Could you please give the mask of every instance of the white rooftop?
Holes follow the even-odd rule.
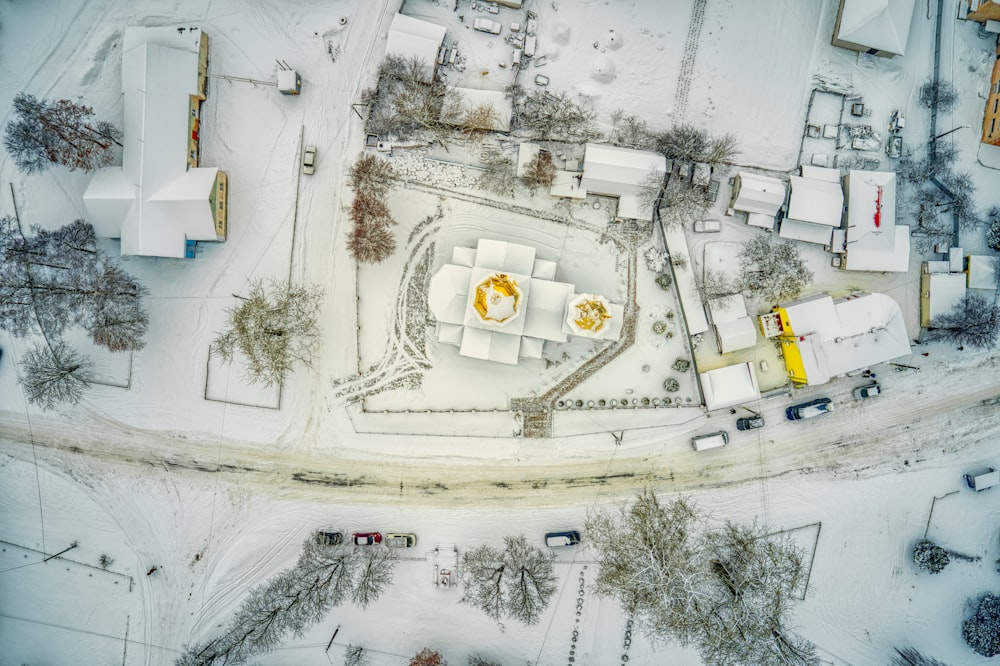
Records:
[[[746,172],[739,172],[736,177],[736,185],[734,189],[734,197],[731,208],[751,214],[758,214],[771,218],[766,226],[770,227],[773,223],[773,218],[784,203],[786,191],[784,182],[772,177],[758,175]],[[764,226],[759,223],[754,226]]]
[[[581,188],[592,193],[619,197],[618,216],[631,219],[652,220],[653,213],[652,206],[643,204],[640,194],[644,187],[649,181],[651,173],[656,172],[663,176],[666,171],[666,158],[658,153],[598,144],[588,143],[585,150],[583,173]]]
[[[752,402],[758,400],[760,396],[759,387],[756,376],[751,363],[745,362],[700,373],[699,377],[706,408],[709,411]]]
[[[791,191],[786,219],[790,219],[833,227],[840,226],[843,213],[844,196],[839,179],[832,182],[809,177],[795,176],[790,176],[790,185]]]
[[[970,255],[967,260],[968,264],[968,288],[993,290],[997,289],[1000,282],[1000,257],[980,255]]]
[[[836,38],[845,41],[893,54],[901,55],[905,53],[910,27],[914,13],[915,0],[842,0],[843,4],[840,25]]]
[[[963,273],[935,273],[928,275],[929,285],[927,297],[928,305],[927,320],[933,325],[940,316],[951,313],[955,305],[961,302],[965,295],[967,289],[966,280],[967,276]]]
[[[909,270],[909,227],[895,225],[896,197],[896,175],[891,172],[859,171],[851,170],[846,178],[846,192],[848,201],[845,268],[849,270],[903,272]]]
[[[394,17],[390,28],[386,48],[386,54],[399,56],[408,60],[414,58],[421,60],[423,64],[423,81],[430,83],[433,79],[438,53],[446,32],[446,27],[398,13]]]
[[[715,327],[720,353],[726,353],[755,346],[757,339],[757,328],[752,318],[748,316],[744,298],[741,294],[733,297],[711,300],[706,305],[712,322]]]
[[[83,197],[90,219],[100,237],[121,238],[122,255],[144,255],[179,258],[184,256],[186,240],[219,240],[209,199],[218,172],[217,168],[188,168],[188,139],[190,96],[198,94],[198,66],[201,32],[198,28],[132,27],[126,29],[123,42],[122,87],[124,94],[123,163],[121,167],[106,167],[95,174]]]

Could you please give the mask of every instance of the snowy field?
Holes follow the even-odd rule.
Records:
[[[953,665],[986,663],[963,643],[959,629],[967,598],[998,589],[1000,490],[977,494],[962,488],[961,474],[1000,462],[1000,411],[1000,354],[931,343],[901,361],[912,370],[879,372],[885,395],[855,402],[850,378],[795,391],[795,401],[831,396],[838,410],[813,422],[784,421],[785,397],[759,401],[767,428],[738,433],[729,413],[704,413],[692,376],[679,376],[684,407],[558,411],[554,438],[513,438],[521,425],[506,409],[509,398],[544,391],[594,352],[588,342],[568,343],[548,369],[541,360],[499,369],[468,361],[425,331],[430,367],[417,390],[393,384],[409,367],[392,327],[401,287],[426,251],[431,272],[449,259],[451,246],[489,237],[529,244],[561,265],[556,278],[619,300],[627,292],[622,257],[598,239],[611,213],[602,199],[571,206],[522,195],[511,203],[574,223],[549,223],[475,199],[474,173],[424,159],[478,163],[471,151],[393,152],[415,181],[390,195],[400,252],[387,264],[357,269],[344,250],[350,195],[343,176],[364,145],[364,130],[349,104],[372,82],[398,0],[128,3],[118,0],[0,4],[0,119],[7,122],[15,93],[81,100],[112,122],[121,122],[121,34],[128,25],[199,25],[210,35],[210,74],[271,81],[281,58],[302,73],[303,95],[285,98],[269,86],[212,77],[203,113],[201,160],[230,173],[230,236],[224,244],[201,244],[195,261],[129,257],[122,265],[150,289],[148,346],[133,355],[94,355],[101,381],[78,406],[45,413],[26,405],[16,365],[33,341],[0,337],[0,664],[86,663],[171,664],[186,644],[210,639],[252,589],[295,561],[304,539],[317,528],[414,532],[419,542],[399,563],[390,590],[366,611],[342,606],[258,664],[339,664],[347,642],[367,646],[373,666],[399,665],[425,645],[440,650],[453,665],[475,652],[505,664],[565,665],[576,629],[576,664],[621,664],[626,619],[617,605],[588,591],[596,568],[586,545],[556,557],[559,590],[537,626],[499,625],[459,602],[460,591],[434,588],[429,550],[453,542],[460,552],[522,532],[538,546],[549,529],[581,529],[589,510],[609,507],[644,487],[690,496],[720,520],[759,521],[774,531],[790,530],[811,555],[808,590],[794,610],[795,629],[817,645],[825,664],[885,664],[896,647],[909,645]],[[931,71],[934,22],[918,1],[906,57],[873,61],[830,46],[836,1],[690,2],[595,0],[526,1],[539,20],[539,49],[548,62],[520,73],[522,86],[544,72],[551,86],[591,100],[605,129],[619,107],[660,129],[682,121],[738,136],[742,166],[785,173],[823,144],[802,143],[815,75],[848,86],[873,107],[873,126],[898,107],[908,118],[904,142],[918,148],[930,133],[916,90]],[[296,371],[278,392],[250,388],[207,349],[226,313],[252,278],[288,278],[323,285],[323,349],[313,368]],[[575,401],[660,399],[669,364],[691,352],[680,327],[670,339],[651,326],[679,308],[673,293],[658,289],[639,247],[637,278],[639,322],[634,346],[561,398]],[[25,177],[0,153],[0,213],[51,229],[81,217],[88,175],[59,168]],[[939,132],[981,123],[992,48],[945,3],[942,76],[958,86],[962,103],[937,119]],[[514,77],[497,56],[508,45],[466,27],[477,16],[464,1],[405,0],[404,13],[441,22],[469,56],[465,72],[448,71],[450,83],[501,90]],[[818,290],[838,296],[858,288],[888,293],[901,305],[911,334],[918,334],[919,263],[931,255],[915,243],[908,274],[840,273],[819,246],[802,246]],[[729,188],[724,180],[716,211],[722,234],[686,234],[693,267],[728,261],[733,245],[758,232],[722,215]],[[1000,172],[978,165],[978,128],[950,133],[979,189],[978,207],[1000,204]],[[918,571],[908,551],[925,533],[936,542],[979,560],[953,563],[937,577]],[[698,664],[696,653],[635,637],[628,652],[630,664]],[[384,362],[386,389],[352,405],[336,392],[360,370]],[[733,436],[726,449],[695,454],[689,438],[723,428]],[[304,143],[318,146],[317,174],[301,177],[298,157]],[[708,335],[696,352],[707,367],[721,362]],[[981,234],[962,233],[966,253],[984,251]],[[401,410],[469,409],[479,413],[419,414]],[[408,236],[440,209],[424,237]],[[581,578],[586,588],[581,616],[575,608]],[[524,13],[499,9],[505,25]],[[747,303],[754,315],[771,304]],[[815,113],[835,113],[825,101]]]

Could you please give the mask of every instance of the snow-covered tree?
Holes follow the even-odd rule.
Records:
[[[547,189],[551,187],[555,177],[556,169],[550,153],[544,150],[540,152],[526,165],[525,172],[521,179],[523,184],[527,187],[533,195],[540,188]]]
[[[597,135],[594,125],[596,113],[587,101],[581,97],[575,98],[564,91],[551,92],[542,88],[525,93],[522,87],[514,85],[510,90],[514,99],[515,117],[518,127],[535,138],[543,140],[587,140]]]
[[[396,242],[390,228],[395,223],[385,199],[399,175],[389,161],[364,153],[349,170],[349,182],[355,192],[349,215],[353,226],[347,240],[348,250],[355,259],[362,263],[381,263],[395,252]]]
[[[480,609],[488,616],[497,621],[509,617],[525,624],[536,624],[556,589],[556,578],[550,555],[530,544],[524,536],[509,536],[504,539],[505,547],[501,549],[485,544],[465,552],[462,557],[461,577],[463,586],[463,602]]]
[[[1000,206],[994,206],[988,212],[986,218],[986,244],[994,251],[1000,252]]]
[[[395,186],[400,175],[390,161],[368,153],[363,153],[349,169],[349,186],[357,192],[377,198],[384,198]]]
[[[974,347],[987,348],[995,346],[1000,335],[1000,307],[993,300],[978,294],[967,292],[960,301],[955,304],[951,312],[941,315],[931,322],[930,328],[935,337],[951,341],[960,345],[967,344]]]
[[[28,401],[47,410],[53,409],[62,403],[77,404],[90,386],[93,379],[92,364],[89,359],[81,354],[61,340],[56,340],[51,345],[47,342],[38,344],[23,357],[21,369],[21,383]]]
[[[912,553],[913,562],[918,567],[926,570],[932,574],[936,574],[942,571],[950,563],[951,559],[948,551],[929,540],[923,539],[915,544]]]
[[[260,279],[250,282],[247,296],[237,296],[239,304],[227,310],[228,319],[225,327],[214,341],[213,348],[226,362],[232,362],[239,353],[246,362],[244,370],[248,381],[269,386],[280,384],[288,372],[298,363],[310,368],[321,342],[318,320],[319,308],[324,291],[316,285],[293,285],[282,282],[266,283]]]
[[[280,573],[263,585],[252,590],[222,633],[202,644],[187,646],[183,654],[176,661],[177,666],[206,666],[218,664],[242,664],[254,656],[274,651],[289,633],[300,638],[307,629],[323,618],[331,609],[349,601],[363,609],[378,597],[391,580],[396,557],[390,549],[375,548],[361,549],[346,544],[328,545],[309,537],[298,560],[293,567]]]
[[[705,217],[710,204],[706,198],[705,190],[695,186],[681,178],[671,177],[662,191],[662,195],[660,199],[660,218],[664,226],[669,229],[688,224]]]
[[[624,109],[617,109],[611,114],[612,121],[611,142],[616,145],[639,150],[650,150],[654,148],[656,138],[649,128],[646,122],[635,115],[625,113]]]
[[[739,255],[739,271],[737,280],[742,291],[749,290],[764,300],[778,302],[796,298],[813,279],[813,273],[806,266],[795,244],[785,241],[774,241],[771,234],[756,234],[744,243]]]
[[[767,534],[761,526],[727,523],[721,528],[709,528],[705,514],[682,497],[663,503],[650,491],[645,491],[616,511],[597,511],[588,517],[586,527],[592,550],[598,559],[598,572],[594,587],[598,595],[614,598],[652,641],[670,639],[697,649],[708,664],[818,664],[813,645],[785,629],[790,613],[790,600],[802,577],[801,554],[787,537]]]
[[[422,650],[412,657],[409,666],[447,666],[447,662],[444,658],[441,653],[424,647]]]
[[[3,216],[0,224],[0,327],[19,337],[41,332],[50,338],[59,338],[66,329],[78,326],[87,330],[94,342],[113,351],[135,350],[143,347],[149,319],[141,303],[146,290],[100,249],[92,226],[81,219],[53,231],[33,228],[34,236],[24,236],[16,219]]]
[[[461,119],[460,126],[466,138],[475,144],[481,141],[485,134],[494,131],[500,120],[499,113],[491,103],[486,103],[466,109]]]
[[[513,197],[517,183],[516,168],[512,158],[499,152],[490,152],[484,157],[483,162],[484,169],[477,181],[477,187],[500,196]]]
[[[479,655],[469,655],[467,661],[467,666],[503,666],[498,662],[492,661],[484,658]]]
[[[4,143],[18,168],[25,173],[39,172],[54,164],[90,171],[109,164],[114,160],[114,145],[120,146],[121,133],[110,122],[94,120],[93,109],[64,99],[52,102],[22,92],[15,96],[13,103],[14,116],[5,126]]]
[[[974,610],[974,614],[963,622],[962,629],[962,635],[967,644],[977,653],[986,657],[993,657],[1000,654],[1000,596],[989,593],[982,596],[974,606],[970,605]]]
[[[708,154],[711,146],[711,140],[707,131],[688,123],[680,123],[674,125],[669,129],[656,136],[656,150],[668,158],[691,162],[703,161]]]

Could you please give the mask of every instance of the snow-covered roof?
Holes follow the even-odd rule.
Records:
[[[437,335],[440,342],[459,346],[461,355],[508,364],[517,364],[519,357],[539,358],[544,341],[566,342],[568,334],[581,334],[566,327],[568,303],[575,297],[573,284],[555,281],[556,262],[536,258],[535,248],[502,240],[480,239],[476,248],[452,249],[452,263],[441,266],[429,281],[428,306],[437,321]],[[604,303],[610,316],[600,330],[589,337],[616,341],[621,335],[624,309],[621,305],[608,303],[602,297],[589,296]]]
[[[831,244],[833,229],[829,226],[807,222],[800,221],[795,219],[786,218],[781,221],[779,235],[780,237],[793,240],[797,240],[814,243],[826,246]]]
[[[990,290],[997,289],[1000,278],[1000,257],[980,255],[971,255],[967,258],[968,266],[968,287],[976,289],[986,289]]]
[[[841,0],[839,27],[834,41],[840,41],[891,54],[904,55],[914,12],[915,0]]]
[[[791,191],[786,219],[789,219],[833,227],[840,226],[842,217],[844,196],[839,180],[832,182],[809,177],[795,176],[790,176],[790,187]]]
[[[900,307],[890,296],[878,293],[869,294],[857,292],[835,301],[827,294],[819,294],[781,305],[802,360],[807,383],[811,385],[825,383],[830,377],[840,375],[910,354],[910,340]]]
[[[156,28],[132,27],[125,30],[122,63],[122,86],[124,94],[123,167],[108,167],[96,173],[84,195],[84,203],[98,233],[103,236],[120,237],[122,254],[184,257],[186,240],[219,240],[209,199],[218,173],[216,168],[188,168],[188,136],[191,96],[199,95],[199,53],[202,35],[198,28]]]
[[[736,210],[742,211],[752,214],[758,214],[767,216],[773,219],[784,202],[786,192],[784,183],[780,180],[766,176],[761,176],[745,172],[739,172],[736,177],[736,184],[734,188],[734,197],[731,207]]]
[[[715,369],[699,374],[699,378],[706,407],[709,411],[733,406],[754,401],[760,398],[759,387],[755,373],[750,362]]]
[[[706,305],[712,322],[715,328],[721,354],[754,346],[757,339],[757,328],[752,318],[748,316],[744,299],[742,295],[737,295],[733,297],[711,300]]]
[[[848,201],[845,268],[851,270],[905,272],[909,267],[909,227],[895,225],[896,197],[896,173],[851,170],[845,180],[845,189]]]
[[[580,186],[589,192],[619,197],[618,216],[631,219],[652,220],[652,206],[642,204],[640,194],[652,172],[666,173],[666,158],[661,154],[651,152],[598,144],[588,143],[585,149],[583,175]]]
[[[929,283],[927,291],[927,300],[928,310],[922,319],[932,324],[942,315],[951,313],[953,309],[965,296],[967,287],[965,273],[934,273],[926,276]]]
[[[512,112],[511,102],[502,91],[492,90],[481,90],[469,88],[457,87],[449,90],[449,94],[459,94],[462,100],[462,107],[466,112],[483,107],[490,107],[494,111],[490,129],[495,131],[508,132],[510,127]],[[464,121],[464,117],[454,124],[461,125]]]
[[[390,27],[386,48],[386,53],[409,59],[416,58],[423,62],[423,82],[431,82],[433,79],[438,53],[446,32],[446,27],[423,20],[396,13]]]

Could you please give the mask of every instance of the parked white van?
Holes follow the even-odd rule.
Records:
[[[727,431],[719,431],[719,432],[698,436],[692,438],[692,444],[695,451],[702,451],[725,446],[729,440]]]

